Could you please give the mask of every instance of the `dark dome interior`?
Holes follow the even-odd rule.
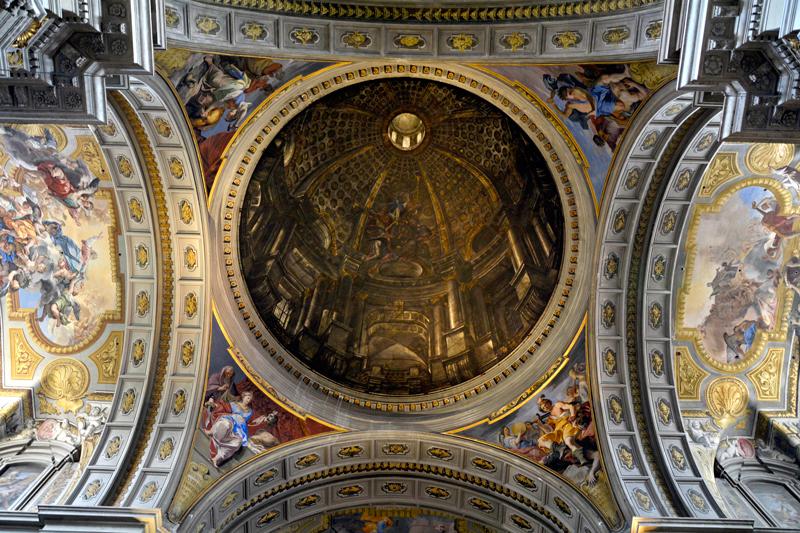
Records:
[[[486,102],[458,88],[425,80],[400,79],[363,83],[337,92],[315,103],[293,120],[263,153],[249,185],[241,220],[240,244],[243,269],[248,288],[262,318],[285,347],[312,369],[346,387],[364,392],[395,395],[422,394],[459,384],[486,371],[511,353],[540,317],[556,285],[562,252],[563,219],[556,189],[542,156],[515,124]],[[397,146],[396,134],[413,136],[405,147]]]

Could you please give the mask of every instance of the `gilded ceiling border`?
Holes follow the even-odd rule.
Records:
[[[371,62],[367,64],[354,63],[342,65],[310,80],[315,85],[286,94],[285,101],[277,105],[274,100],[268,111],[262,107],[251,123],[251,130],[230,147],[224,167],[219,173],[212,198],[212,217],[224,219],[219,227],[222,269],[227,280],[225,287],[253,340],[261,346],[268,360],[299,382],[335,400],[351,404],[359,409],[408,414],[418,413],[425,414],[455,405],[491,390],[525,366],[536,351],[551,337],[572,336],[574,332],[563,330],[554,335],[555,325],[570,308],[571,293],[581,288],[576,285],[576,267],[579,263],[582,231],[586,232],[586,226],[580,227],[578,212],[586,207],[578,204],[588,186],[581,179],[577,194],[569,174],[576,167],[572,153],[564,160],[555,146],[560,139],[547,139],[551,126],[545,117],[541,117],[548,126],[543,130],[529,114],[535,107],[525,111],[511,100],[521,98],[513,90],[489,85],[456,71],[456,66],[441,67],[424,63]],[[566,225],[571,230],[565,240],[565,260],[560,274],[559,285],[538,325],[539,332],[528,338],[515,357],[506,358],[501,368],[486,376],[469,381],[467,386],[430,400],[389,401],[353,391],[341,392],[331,383],[304,368],[279,346],[273,347],[267,337],[271,335],[258,317],[247,292],[240,289],[243,282],[233,249],[237,231],[233,219],[238,217],[238,207],[260,152],[283,125],[313,101],[344,86],[369,80],[405,76],[423,78],[459,86],[486,99],[519,123],[537,143],[551,166],[560,190]],[[267,124],[257,131],[251,131],[255,124]]]

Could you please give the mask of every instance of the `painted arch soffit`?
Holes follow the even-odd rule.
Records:
[[[593,231],[591,197],[585,181],[573,183],[569,177],[580,174],[575,160],[558,133],[535,109],[528,113],[528,104],[512,91],[502,95],[503,86],[479,73],[445,69],[432,65],[398,65],[379,62],[334,67],[278,95],[255,115],[251,124],[229,148],[226,169],[217,180],[210,204],[211,218],[225,220],[212,240],[220,247],[217,266],[221,275],[215,288],[220,320],[235,347],[234,356],[242,358],[257,375],[270,377],[270,383],[277,391],[293,389],[300,383],[308,391],[296,403],[323,420],[337,420],[341,425],[359,427],[367,418],[393,420],[398,416],[411,423],[434,424],[445,430],[463,424],[465,404],[477,420],[490,414],[488,406],[512,402],[530,386],[530,376],[547,374],[556,358],[568,347],[582,318],[579,300],[585,298],[580,267],[584,259],[580,252],[586,231]],[[242,204],[257,161],[252,155],[270,146],[285,124],[315,101],[328,94],[336,94],[338,88],[356,86],[360,81],[410,78],[435,81],[461,89],[489,102],[526,131],[546,155],[546,163],[555,178],[570,231],[564,250],[565,257],[555,293],[561,296],[550,301],[542,315],[551,318],[540,321],[528,339],[492,374],[469,380],[458,390],[449,389],[431,396],[400,400],[344,389],[318,373],[313,372],[283,347],[260,318],[253,301],[244,289],[247,285],[240,273],[240,257],[234,243],[239,242],[238,206]],[[539,349],[544,342],[551,343],[553,352]],[[334,414],[327,397],[338,403]],[[458,421],[448,421],[459,408]],[[244,317],[244,322],[232,319],[237,316]]]

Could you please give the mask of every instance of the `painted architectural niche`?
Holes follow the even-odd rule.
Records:
[[[246,284],[261,316],[284,346],[313,370],[350,389],[370,393],[400,395],[423,394],[462,383],[488,370],[511,353],[539,319],[556,285],[562,254],[563,219],[555,185],[541,156],[522,131],[491,105],[457,88],[424,80],[401,79],[360,84],[333,94],[309,107],[283,130],[261,158],[249,186],[241,218],[240,249]],[[397,125],[406,114],[414,116],[412,141],[398,145]]]

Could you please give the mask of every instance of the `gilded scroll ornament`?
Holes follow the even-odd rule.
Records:
[[[643,490],[639,488],[635,488],[633,491],[634,499],[639,506],[645,511],[649,511],[653,508],[653,504],[651,499],[647,493]]]
[[[617,276],[619,269],[620,260],[618,255],[614,252],[610,252],[606,260],[604,274],[607,279],[612,280]]]
[[[191,204],[186,200],[182,200],[179,204],[180,219],[184,224],[188,225],[192,223],[194,219],[193,210]]]
[[[260,526],[264,526],[274,521],[279,515],[279,513],[276,509],[267,513],[261,517],[258,521],[256,525],[260,527]]]
[[[679,174],[677,178],[675,183],[675,187],[676,191],[681,192],[687,189],[690,183],[693,172],[689,169],[683,169]]]
[[[662,27],[663,25],[661,20],[652,22],[650,25],[648,25],[645,31],[646,38],[649,40],[654,41],[660,38],[662,33]]]
[[[443,460],[450,460],[454,457],[451,451],[442,448],[435,447],[427,449],[427,454],[432,457]]]
[[[780,168],[789,164],[794,156],[795,150],[794,145],[790,144],[770,143],[759,143],[751,147],[748,151],[745,157],[745,164],[750,171],[754,174],[765,175],[771,175],[770,167],[776,168]]]
[[[663,235],[667,235],[672,232],[675,228],[677,223],[677,212],[673,210],[668,210],[662,219],[661,226],[660,230]]]
[[[33,378],[37,367],[44,358],[37,354],[25,339],[23,329],[9,328],[11,370],[11,378],[16,379],[29,380]]]
[[[185,301],[185,315],[190,319],[194,318],[197,313],[198,309],[197,297],[195,293],[192,292],[187,294]]]
[[[108,125],[99,126],[99,129],[106,135],[110,137],[115,137],[117,132],[116,125],[113,121],[109,121]]]
[[[665,116],[671,117],[677,114],[685,107],[684,105],[679,103],[677,103],[670,105],[664,112]]]
[[[524,530],[528,531],[533,529],[532,525],[526,520],[518,515],[514,514],[515,515],[511,515],[511,519],[514,524]]]
[[[513,479],[521,486],[527,489],[532,491],[536,491],[537,487],[535,482],[526,476],[522,474],[516,474]]]
[[[679,470],[683,471],[687,468],[687,464],[686,459],[683,453],[680,448],[675,445],[671,445],[669,448],[669,456],[674,466]]]
[[[148,91],[142,88],[136,88],[134,91],[137,96],[141,99],[147,102],[152,102],[154,99],[151,93]]]
[[[475,457],[477,458],[473,458],[471,462],[475,467],[485,471],[492,472],[496,471],[496,466],[488,460],[481,458]]]
[[[389,493],[404,493],[407,489],[406,484],[397,482],[389,482],[391,483],[386,483],[381,487],[384,492]]]
[[[619,209],[615,215],[613,223],[612,229],[615,234],[621,233],[624,230],[627,220],[628,211],[624,209]]]
[[[42,372],[41,381],[41,388],[36,393],[42,392],[48,398],[56,400],[56,405],[66,412],[72,412],[75,416],[85,403],[81,400],[86,394],[90,381],[90,374],[88,368],[81,362],[75,359],[62,357],[48,363]]]
[[[184,479],[182,479],[176,495],[170,508],[169,513],[170,518],[176,521],[196,498],[204,490],[213,483],[208,468],[204,465],[193,462],[189,462]]]
[[[11,52],[7,52],[7,58],[9,67],[14,68],[18,68],[23,66],[24,62],[24,56],[22,50],[15,50]]]
[[[165,10],[165,20],[168,28],[175,29],[178,25],[180,18],[178,14],[174,9],[167,7]]]
[[[361,45],[362,45],[366,42],[368,37],[358,31],[354,31],[345,35],[343,39],[346,44],[356,49],[360,49]]]
[[[758,401],[775,401],[780,400],[780,385],[781,381],[782,365],[784,357],[784,348],[772,348],[768,352],[761,364],[746,375],[753,384],[755,389]]]
[[[337,453],[338,456],[344,458],[352,458],[357,457],[363,454],[364,450],[363,446],[356,445],[348,446],[340,449]]]
[[[353,486],[344,487],[340,489],[337,493],[339,497],[346,498],[360,495],[364,490],[362,486],[358,485],[351,485]]]
[[[676,347],[676,379],[679,399],[700,401],[701,384],[710,374],[704,371],[690,356],[689,351],[686,347]]]
[[[709,509],[706,501],[698,491],[692,489],[688,491],[689,499],[694,507],[703,513],[708,513]]]
[[[662,353],[658,350],[653,350],[650,355],[651,369],[652,373],[657,377],[661,377],[664,373],[664,357]]]
[[[94,136],[90,135],[75,135],[75,141],[77,145],[75,150],[69,157],[76,161],[82,159],[86,164],[91,172],[95,176],[109,176],[106,160]]]
[[[28,28],[18,35],[12,45],[15,48],[23,49],[27,48],[29,41],[36,35],[48,18],[44,18],[42,21],[32,20]]]
[[[193,360],[195,347],[193,342],[187,339],[181,346],[181,358],[180,362],[182,367],[188,367]]]
[[[40,388],[40,390],[36,393],[39,400],[39,413],[44,414],[51,414],[56,415],[61,414],[58,408],[47,400]]]
[[[708,414],[712,416],[716,425],[722,429],[726,429],[745,413],[749,396],[747,388],[741,380],[735,377],[718,377],[710,382],[705,393],[705,399],[708,410]]]
[[[636,187],[641,177],[641,170],[637,167],[635,167],[629,171],[625,181],[625,189],[631,190]]]
[[[644,138],[642,145],[642,150],[647,150],[655,146],[657,140],[659,136],[658,132],[654,131],[650,131]]]
[[[321,499],[319,495],[314,494],[312,495],[306,496],[300,499],[295,505],[296,509],[301,509],[309,507],[317,504]]]
[[[124,333],[120,331],[115,331],[111,333],[106,341],[99,350],[88,357],[96,364],[98,371],[98,383],[107,383],[112,384],[117,382],[121,360],[121,348]]]
[[[391,443],[384,445],[382,449],[385,454],[390,455],[404,455],[408,453],[409,449],[407,445],[400,443]]]
[[[611,396],[608,401],[609,414],[613,422],[618,425],[623,421],[623,410],[622,406],[621,401],[617,396]]]
[[[709,132],[704,135],[699,141],[695,148],[695,151],[703,151],[710,147],[713,142],[716,138],[715,134]]]
[[[206,36],[215,35],[220,30],[220,26],[216,19],[207,16],[198,17],[195,21],[195,25],[197,29],[203,32]]]
[[[742,175],[737,163],[737,154],[734,152],[719,152],[714,158],[705,171],[700,189],[698,192],[698,197],[707,198],[711,198],[713,194],[719,186]]]
[[[422,41],[420,37],[415,35],[405,35],[399,38],[398,42],[402,47],[409,48],[415,48],[419,46]]]
[[[671,407],[669,403],[665,399],[661,398],[657,404],[657,411],[660,419],[662,423],[666,425],[669,424],[672,418]]]

